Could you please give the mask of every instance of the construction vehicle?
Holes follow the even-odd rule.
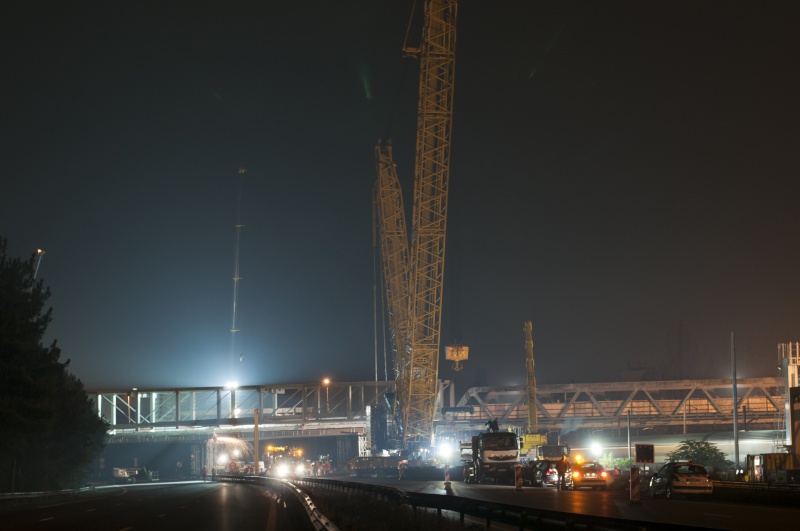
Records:
[[[489,431],[472,437],[471,445],[472,449],[470,461],[464,463],[463,476],[464,481],[468,483],[496,483],[501,482],[514,483],[514,468],[519,462],[519,444],[517,435],[512,432],[493,432]]]
[[[525,462],[529,461],[544,460],[558,460],[563,456],[569,456],[571,450],[569,445],[560,443],[552,444],[548,444],[546,435],[541,435],[535,438],[524,435],[520,436],[520,450],[521,460]]]
[[[403,47],[407,55],[420,58],[420,67],[413,214],[410,243],[406,227],[402,196],[390,145],[379,142],[376,147],[377,179],[374,191],[376,242],[380,241],[383,287],[386,298],[396,389],[390,405],[399,431],[398,438],[403,449],[416,444],[431,447],[434,440],[434,416],[437,395],[446,228],[452,122],[457,0],[425,0],[422,44],[417,48]]]
[[[131,467],[129,468],[113,468],[112,473],[113,482],[116,484],[126,484],[135,483],[154,482],[159,481],[159,475],[158,471],[149,470],[145,467]]]
[[[541,460],[557,461],[563,456],[569,456],[570,452],[569,444],[549,444],[547,435],[538,433],[538,418],[537,413],[538,405],[534,367],[532,328],[532,322],[527,320],[524,325],[527,373],[528,421],[528,433],[520,435],[520,450],[521,460],[527,462]]]
[[[559,460],[561,457],[570,455],[570,446],[567,444],[544,444],[546,445],[541,445],[536,448],[537,455],[537,459],[541,460],[545,459],[550,460]]]

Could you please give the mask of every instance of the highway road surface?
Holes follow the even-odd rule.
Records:
[[[95,531],[152,531],[165,530],[254,531],[313,530],[305,511],[291,494],[285,497],[260,486],[233,483],[185,482],[181,483],[158,483],[101,488],[93,495],[72,501],[65,501],[42,507],[26,509],[3,509],[0,513],[0,528],[4,531],[18,530],[33,531],[66,530]]]
[[[0,530],[68,530],[137,531],[144,530],[295,531],[309,531],[313,529],[304,509],[293,495],[270,490],[262,486],[241,483],[184,482],[145,484],[98,488],[95,494],[71,501],[64,501],[37,508],[6,508],[0,511]],[[750,530],[776,526],[780,529],[794,529],[800,521],[800,506],[774,506],[751,503],[733,503],[711,499],[654,500],[646,496],[637,504],[630,504],[628,492],[624,490],[600,491],[558,491],[553,488],[524,487],[520,493],[511,485],[469,485],[454,480],[451,495],[474,499],[546,510],[707,529]],[[447,495],[442,481],[400,481],[396,479],[344,478],[337,479],[383,485],[413,492]],[[506,526],[492,525],[500,530]]]
[[[767,525],[781,529],[796,529],[800,520],[800,506],[786,507],[756,504],[734,503],[700,498],[667,500],[662,498],[654,499],[644,495],[638,504],[630,504],[628,490],[595,491],[591,490],[559,491],[551,487],[526,487],[519,493],[513,486],[499,485],[472,485],[455,481],[451,483],[453,495],[493,502],[567,513],[584,514],[698,528],[748,531],[762,529]],[[351,478],[360,483],[378,484],[414,492],[437,494],[445,494],[443,481],[399,481],[395,479]]]

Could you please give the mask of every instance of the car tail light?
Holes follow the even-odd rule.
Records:
[[[580,479],[581,473],[577,471],[576,471],[571,475],[576,479]]]

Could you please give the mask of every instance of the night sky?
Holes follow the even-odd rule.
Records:
[[[237,347],[240,384],[373,380],[375,376],[372,211],[375,141],[391,138],[408,207],[412,199],[418,63],[401,57],[412,1],[364,1],[146,3],[134,2],[3,2],[0,12],[0,235],[7,237],[12,257],[46,250],[38,275],[52,291],[53,320],[46,341],[56,339],[72,370],[90,390],[221,385],[228,381],[238,167],[247,167],[243,189]],[[471,347],[464,371],[455,374],[442,354],[439,377],[455,380],[459,393],[474,385],[521,385],[525,379],[524,321],[532,320],[538,383],[617,381],[630,369],[647,369],[653,378],[730,378],[730,332],[735,332],[740,377],[776,376],[778,343],[800,340],[800,210],[798,200],[800,9],[796,2],[563,2],[463,0],[459,7],[456,79],[442,345],[460,343]],[[419,32],[414,24],[410,44],[417,45]]]

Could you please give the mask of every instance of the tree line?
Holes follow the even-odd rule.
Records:
[[[67,369],[71,360],[61,361],[61,350],[54,340],[48,347],[43,344],[45,332],[52,319],[52,308],[44,309],[51,293],[42,280],[35,278],[36,253],[27,259],[8,257],[8,241],[0,236],[0,434],[0,492],[45,491],[79,487],[84,484],[91,464],[104,447],[107,425],[99,416],[81,381]]]

